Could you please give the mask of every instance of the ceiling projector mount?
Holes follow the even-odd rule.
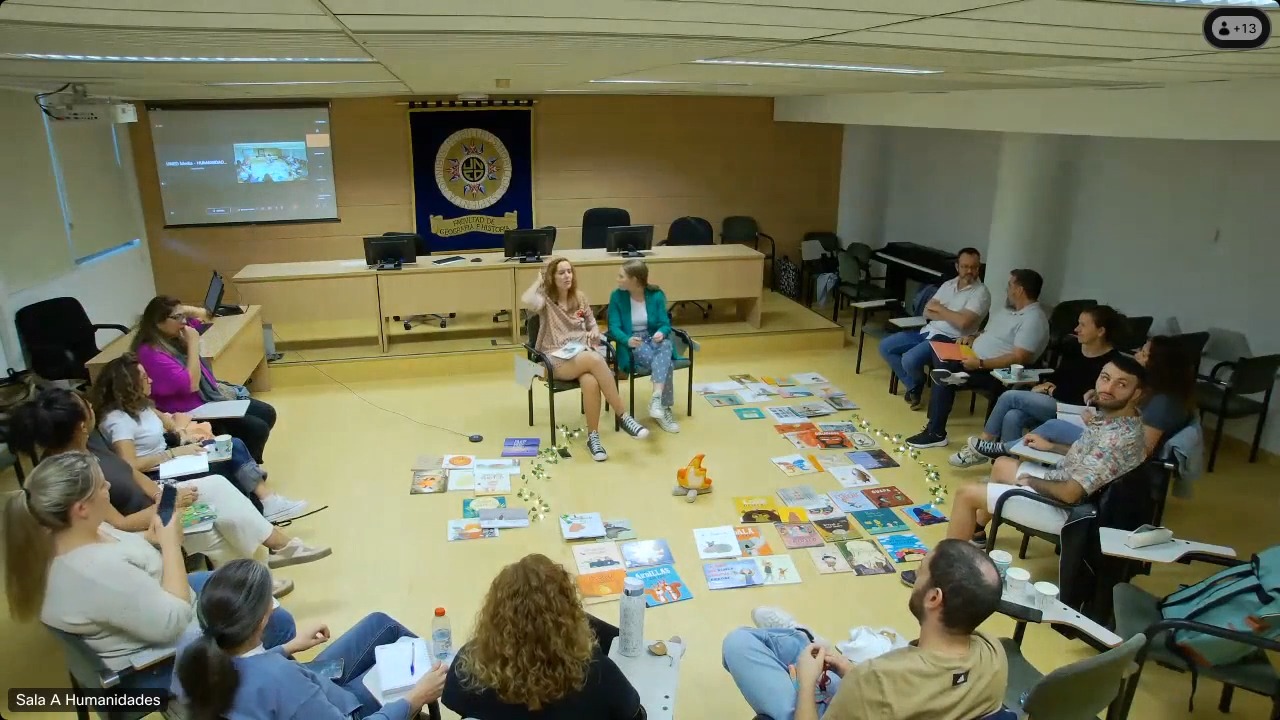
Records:
[[[34,97],[35,101],[46,115],[55,120],[64,121],[103,121],[115,123],[137,123],[137,109],[132,103],[113,102],[107,98],[89,98],[86,85],[77,83],[67,83],[57,90],[51,92],[38,94]]]

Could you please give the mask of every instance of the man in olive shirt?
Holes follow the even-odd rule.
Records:
[[[752,614],[759,628],[742,628],[729,633],[723,644],[723,663],[754,712],[779,720],[884,720],[975,720],[1000,709],[1007,683],[1007,662],[1000,642],[974,630],[997,609],[1002,586],[994,565],[982,551],[962,540],[942,540],[921,564],[908,606],[921,625],[917,642],[857,665],[820,643],[814,643],[812,634],[782,611],[760,607]]]

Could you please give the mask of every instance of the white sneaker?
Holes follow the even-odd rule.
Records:
[[[949,385],[962,385],[968,380],[969,374],[965,372],[955,372],[944,369],[935,369],[930,372],[931,378],[937,383]]]
[[[989,458],[979,453],[970,446],[965,444],[960,450],[949,457],[949,463],[953,466],[961,468],[966,468],[991,462]]]
[[[758,628],[767,628],[788,629],[800,627],[799,623],[788,613],[780,608],[769,606],[760,606],[753,609],[751,613],[753,624]]]
[[[294,587],[294,583],[291,579],[273,578],[273,588],[272,595],[277,599],[286,595],[293,591]]]
[[[660,416],[653,416],[660,427],[666,432],[675,434],[680,432],[680,426],[676,420],[671,408],[663,408]]]
[[[662,404],[661,396],[653,396],[649,405],[648,412],[649,417],[656,420],[660,420],[664,415],[665,409]]]
[[[284,547],[277,551],[271,551],[268,558],[268,567],[273,569],[312,562],[327,557],[332,553],[331,548],[322,546],[309,546],[298,538],[292,538]]]
[[[593,459],[598,462],[602,462],[609,459],[600,438],[599,433],[593,431],[588,434],[587,443],[588,450],[591,454]]]
[[[264,517],[271,522],[280,522],[298,517],[304,513],[308,505],[307,501],[296,501],[275,493],[262,501]]]

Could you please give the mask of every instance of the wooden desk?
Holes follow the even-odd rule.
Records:
[[[514,312],[518,299],[513,286],[516,261],[504,262],[501,253],[462,254],[466,260],[445,265],[434,265],[425,256],[416,265],[397,271],[384,271],[377,273],[378,293],[383,319],[383,351],[387,348],[385,318],[398,316],[403,318],[426,313],[448,314],[452,313],[512,311],[512,342],[519,342],[518,313]]]
[[[263,306],[263,322],[271,324],[278,341],[289,342],[342,339],[383,338],[378,293],[378,281],[375,271],[369,270],[363,260],[321,261],[248,265],[233,277],[240,302]]]
[[[209,362],[217,379],[236,384],[251,384],[254,391],[270,390],[270,373],[265,357],[261,306],[250,305],[243,314],[216,318],[208,330],[200,338],[200,356]],[[85,365],[94,382],[104,366],[128,350],[136,331],[116,339]]]

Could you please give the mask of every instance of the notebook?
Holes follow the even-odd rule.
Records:
[[[201,421],[221,419],[242,418],[247,412],[249,405],[249,400],[231,400],[227,401],[218,401],[206,403],[192,410],[190,414],[194,421]]]
[[[943,361],[955,361],[959,362],[967,358],[976,356],[971,346],[938,341],[930,341],[931,348],[936,356]]]
[[[182,477],[201,474],[207,474],[209,470],[208,458],[203,453],[180,456],[164,462],[159,465],[159,473],[161,480],[167,480]]]
[[[434,663],[426,639],[403,637],[394,643],[374,647],[375,660],[382,693],[386,696],[406,691],[431,669]]]

